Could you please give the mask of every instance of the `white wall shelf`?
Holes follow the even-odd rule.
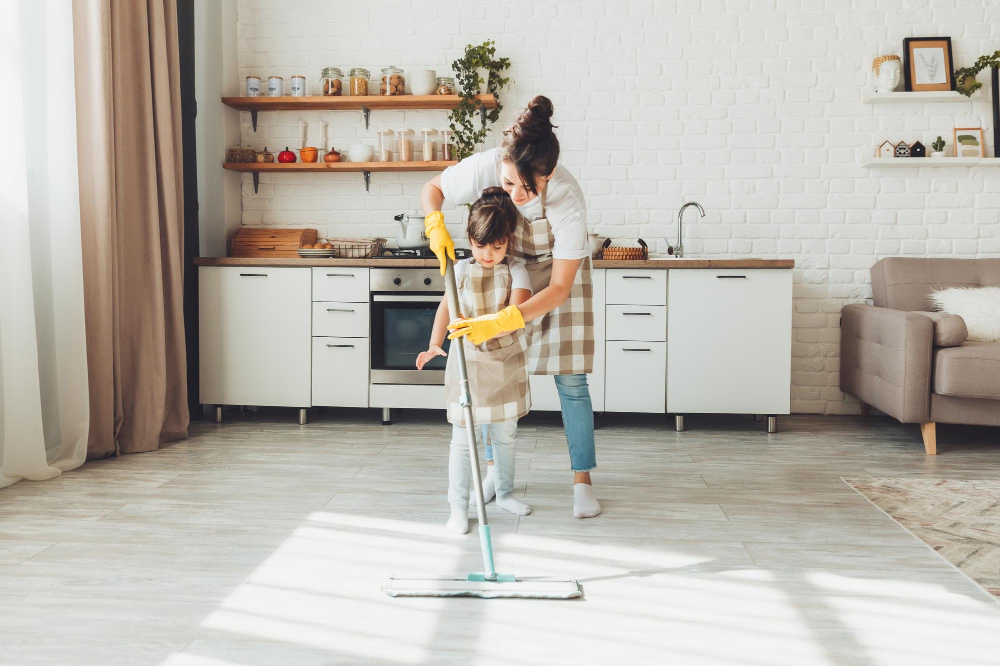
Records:
[[[904,92],[875,92],[867,90],[863,92],[863,102],[867,104],[911,102],[951,102],[974,101],[979,98],[979,91],[973,94],[971,98],[967,97],[960,93],[955,91]]]
[[[863,160],[862,167],[918,168],[923,167],[954,167],[958,166],[969,167],[1000,167],[1000,158],[981,158],[973,157],[957,158],[953,157],[935,158],[928,157],[922,158],[886,158],[868,157]]]

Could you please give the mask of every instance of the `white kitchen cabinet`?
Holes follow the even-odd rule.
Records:
[[[369,338],[323,337],[314,337],[312,347],[313,360],[312,371],[312,404],[318,406],[367,407],[369,403],[368,395],[369,385]]]
[[[606,283],[607,303],[612,304],[645,305],[665,305],[667,292],[667,270],[659,269],[608,269]]]
[[[313,290],[312,297],[314,301],[326,301],[367,303],[369,299],[369,269],[364,267],[312,267]]]
[[[637,341],[657,341],[661,342],[666,340],[666,306],[662,305],[643,306],[633,305],[614,305],[608,304],[606,311],[606,322],[607,340],[624,341],[630,340]]]
[[[313,310],[312,331],[314,336],[355,337],[367,338],[369,334],[369,318],[370,312],[368,303],[321,302],[313,302]]]
[[[605,410],[609,412],[628,412],[665,413],[666,363],[666,342],[625,341],[607,341],[606,346],[606,367],[607,386],[605,398]]]
[[[309,268],[261,267],[224,267],[202,266],[199,270],[199,289],[200,401],[205,404],[286,406],[304,408],[310,406],[311,272]]]
[[[592,272],[593,288],[594,330],[595,346],[593,374],[587,375],[594,412],[605,412],[605,354],[604,343],[605,331],[606,275],[609,271],[605,269],[596,269]],[[529,380],[533,411],[560,411],[561,407],[553,375],[530,375]]]
[[[740,413],[773,415],[789,413],[792,315],[792,271],[788,269],[672,269],[669,278],[668,318],[667,411],[675,414],[700,413]]]

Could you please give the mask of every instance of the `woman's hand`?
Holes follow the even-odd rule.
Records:
[[[454,243],[444,224],[444,217],[442,212],[438,210],[431,213],[425,217],[425,233],[430,243],[430,248],[436,256],[440,263],[440,269],[442,277],[446,272],[446,257],[450,257],[454,263],[456,256]]]
[[[496,313],[469,319],[458,319],[447,324],[450,332],[449,339],[454,339],[467,335],[472,343],[478,345],[504,332],[515,331],[525,327],[524,320],[517,306],[511,305]]]
[[[416,366],[418,370],[422,370],[424,366],[434,358],[440,356],[447,356],[447,354],[440,345],[430,345],[427,350],[419,354],[416,360]]]

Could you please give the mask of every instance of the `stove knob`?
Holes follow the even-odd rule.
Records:
[[[429,277],[425,277],[423,281],[425,285],[429,286],[430,285],[432,284],[432,279]]]
[[[393,284],[398,286],[399,285],[402,283],[401,278],[397,277],[393,278]]]

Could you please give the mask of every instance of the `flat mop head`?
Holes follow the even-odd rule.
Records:
[[[429,597],[443,597],[464,596],[484,598],[518,598],[567,599],[583,597],[582,589],[578,581],[543,578],[516,580],[513,575],[499,573],[494,581],[486,580],[484,574],[471,574],[465,578],[401,578],[391,577],[381,589],[392,597],[420,596]]]

